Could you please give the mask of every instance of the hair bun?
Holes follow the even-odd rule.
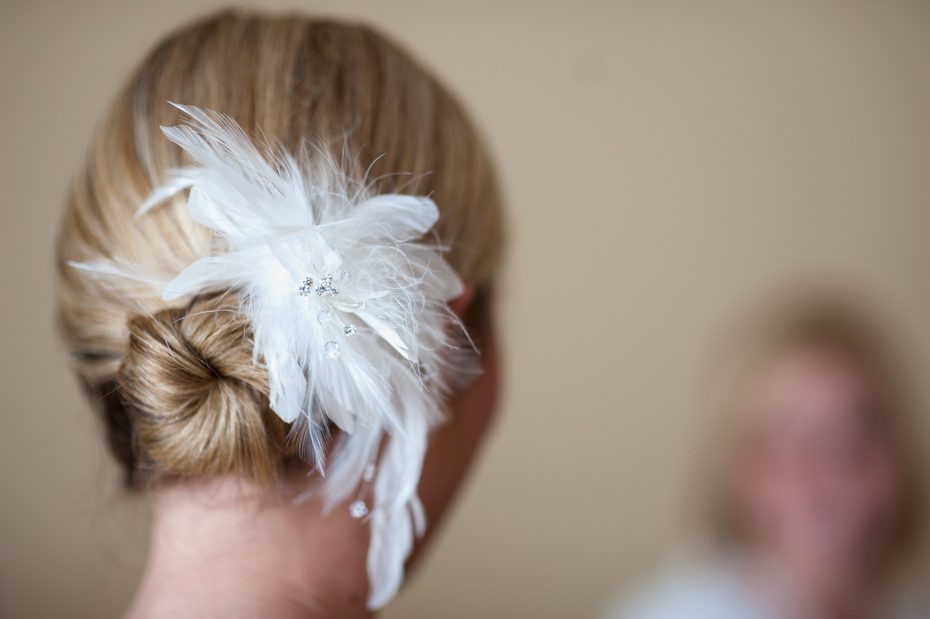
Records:
[[[153,461],[157,471],[182,476],[213,475],[244,473],[255,479],[266,479],[273,476],[281,460],[286,427],[270,410],[267,399],[268,385],[265,371],[253,362],[247,322],[228,299],[224,301],[196,300],[186,308],[167,308],[149,315],[135,315],[128,322],[129,334],[128,349],[118,373],[123,399],[128,406],[142,461]]]

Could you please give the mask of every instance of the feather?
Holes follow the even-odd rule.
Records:
[[[236,291],[252,327],[255,362],[268,368],[271,409],[292,427],[292,435],[324,476],[321,489],[326,509],[344,501],[367,482],[366,469],[375,463],[370,514],[371,538],[368,555],[369,607],[376,610],[391,600],[402,583],[405,562],[426,523],[417,492],[429,431],[441,418],[442,400],[453,377],[447,353],[459,349],[449,325],[448,301],[461,293],[464,285],[442,256],[443,248],[420,241],[438,221],[439,209],[429,197],[397,194],[374,194],[367,185],[353,181],[330,157],[305,149],[296,154],[253,143],[232,119],[208,110],[175,104],[188,120],[181,125],[162,128],[165,136],[185,151],[192,165],[172,171],[137,212],[142,216],[185,189],[190,217],[215,232],[220,242],[215,252],[193,262],[167,282],[150,280],[167,301],[213,292]],[[96,276],[145,279],[139,267],[107,261],[77,265]],[[330,422],[341,430],[329,464],[326,460],[327,427]]]

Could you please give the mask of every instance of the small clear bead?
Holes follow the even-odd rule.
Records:
[[[335,278],[330,274],[326,274],[321,277],[315,290],[316,294],[323,297],[331,297],[339,295],[339,291],[335,283]]]
[[[329,341],[324,346],[324,353],[328,358],[333,360],[338,359],[341,353],[340,348],[338,343],[333,341]]]
[[[351,337],[357,334],[358,330],[356,326],[351,324],[346,324],[343,328],[344,333],[346,337]]]
[[[366,305],[365,301],[360,301],[354,304],[355,309],[360,310],[364,310],[366,309]]]
[[[373,480],[375,473],[376,468],[374,463],[368,463],[365,468],[362,477],[364,481],[368,482]]]
[[[368,513],[368,508],[364,501],[360,500],[356,500],[350,504],[349,508],[350,514],[353,518],[360,519],[365,517]]]
[[[301,296],[310,296],[314,290],[314,281],[312,277],[305,277],[298,289],[298,294]]]
[[[331,312],[327,310],[324,310],[319,312],[317,316],[317,320],[319,324],[324,325],[328,323],[332,320],[333,316]]]

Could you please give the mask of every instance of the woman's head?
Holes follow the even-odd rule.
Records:
[[[84,166],[71,189],[59,237],[59,312],[63,333],[75,359],[78,375],[104,412],[110,442],[132,480],[160,475],[188,476],[237,473],[261,480],[271,478],[288,453],[286,425],[268,409],[268,376],[252,362],[249,327],[233,295],[199,296],[182,304],[162,302],[157,296],[120,293],[69,267],[67,262],[114,258],[174,273],[212,250],[211,234],[191,219],[181,198],[138,219],[132,218],[150,192],[174,168],[186,165],[182,152],[162,136],[159,126],[176,124],[180,118],[168,100],[209,108],[233,117],[250,136],[295,151],[304,143],[335,149],[349,172],[372,179],[375,191],[430,195],[441,210],[436,232],[448,249],[447,260],[477,296],[473,309],[480,314],[487,289],[498,268],[503,247],[501,203],[489,157],[467,116],[446,90],[403,51],[367,27],[291,16],[273,17],[229,11],[190,25],[165,38],[145,59],[119,95],[97,131]]]
[[[897,369],[886,352],[887,342],[872,325],[844,302],[813,302],[776,310],[772,316],[753,322],[746,353],[739,356],[723,402],[727,412],[726,442],[721,454],[722,514],[727,533],[749,547],[771,551],[809,572],[808,577],[826,580],[857,579],[873,573],[895,547],[900,547],[912,498],[907,491],[909,481],[900,424],[904,401]]]

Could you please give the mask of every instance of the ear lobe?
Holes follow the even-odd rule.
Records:
[[[449,302],[450,309],[461,319],[463,320],[470,307],[475,296],[475,290],[473,285],[466,285],[462,294]]]

